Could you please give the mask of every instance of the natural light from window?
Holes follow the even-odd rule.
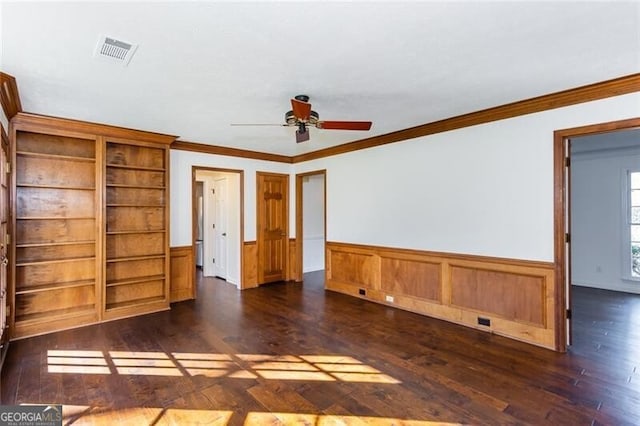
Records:
[[[139,425],[209,425],[224,426],[230,424],[240,424],[241,417],[232,411],[220,410],[186,409],[146,407],[134,407],[117,409],[105,407],[94,407],[79,405],[63,405],[63,423],[77,425],[89,424],[94,425],[107,425],[116,422],[120,424]],[[244,419],[243,426],[282,425],[305,425],[324,426],[347,425],[389,426],[449,426],[460,425],[460,423],[398,418],[331,414],[289,413],[277,412],[249,412]]]
[[[640,172],[630,172],[629,175],[629,203],[630,207],[629,212],[629,220],[631,267],[631,277],[635,279],[640,279]]]
[[[49,350],[47,354],[48,372],[53,374],[62,373],[81,374],[167,376],[203,376],[213,378],[225,377],[241,379],[255,379],[259,377],[274,380],[375,383],[384,384],[398,384],[400,381],[350,356],[336,355],[285,355],[205,353],[114,351],[76,350]]]

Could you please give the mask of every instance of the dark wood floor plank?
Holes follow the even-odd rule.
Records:
[[[13,342],[3,369],[1,403],[62,403],[80,410],[77,424],[178,422],[185,425],[200,418],[240,426],[250,419],[262,422],[315,421],[323,416],[349,419],[350,424],[366,424],[371,417],[395,423],[395,419],[474,424],[640,424],[640,296],[576,287],[573,292],[574,344],[567,354],[559,354],[519,342],[325,290],[322,273],[310,273],[303,284],[278,283],[240,292],[224,281],[199,277],[198,300],[173,304],[172,310]],[[50,362],[72,366],[75,373],[50,370]],[[49,351],[67,351],[68,356],[49,361]],[[91,363],[104,363],[105,370],[91,371]]]

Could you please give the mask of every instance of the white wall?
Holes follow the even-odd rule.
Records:
[[[303,269],[303,273],[325,269],[324,224],[324,175],[312,175],[304,178],[303,183]]]
[[[327,169],[327,241],[334,241],[553,262],[553,130],[630,118],[640,116],[640,92],[466,128],[295,165],[295,173],[321,169]]]
[[[285,173],[299,173],[321,169],[327,169],[327,240],[364,244],[553,262],[553,131],[591,124],[640,117],[640,93],[634,93],[433,135],[294,165],[172,150],[171,155],[171,246],[191,244],[191,165],[245,169],[244,181],[245,241],[256,240],[255,206],[255,170]],[[294,237],[295,205],[291,202],[290,237]],[[290,179],[290,195],[294,194],[294,179]]]
[[[170,184],[171,204],[171,247],[191,245],[192,219],[191,180],[192,166],[223,168],[237,170],[244,170],[244,241],[252,241],[256,239],[256,171],[263,171],[290,174],[291,168],[289,164],[239,158],[190,152],[177,150],[171,150],[171,180]],[[290,236],[295,235],[295,226],[290,226]],[[295,223],[295,215],[291,214],[292,219]],[[295,194],[291,189],[289,194]],[[292,208],[296,208],[294,202]],[[290,179],[290,183],[295,179]]]
[[[622,279],[623,269],[622,260],[623,256],[622,229],[624,216],[622,198],[623,181],[626,170],[640,167],[640,146],[636,147],[595,152],[573,153],[571,165],[571,227],[572,283],[577,285],[629,292],[640,293],[640,282],[626,281]]]
[[[1,0],[0,3],[0,71],[3,70],[3,44],[1,40],[3,40],[3,21],[2,17],[3,13],[3,3]],[[5,129],[8,135],[8,121],[1,108],[0,109],[0,122]]]

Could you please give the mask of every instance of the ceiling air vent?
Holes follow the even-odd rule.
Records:
[[[138,46],[138,45],[127,42],[110,37],[101,36],[96,47],[94,54],[95,57],[103,58],[115,62],[120,63],[125,66],[129,63]]]

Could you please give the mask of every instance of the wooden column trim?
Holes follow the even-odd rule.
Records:
[[[0,134],[2,143],[8,147],[10,144],[10,140],[8,134],[5,129],[1,122],[0,125]]]
[[[0,72],[0,103],[7,119],[10,120],[18,113],[22,111],[22,108],[17,85],[16,80],[13,76],[2,72]]]

